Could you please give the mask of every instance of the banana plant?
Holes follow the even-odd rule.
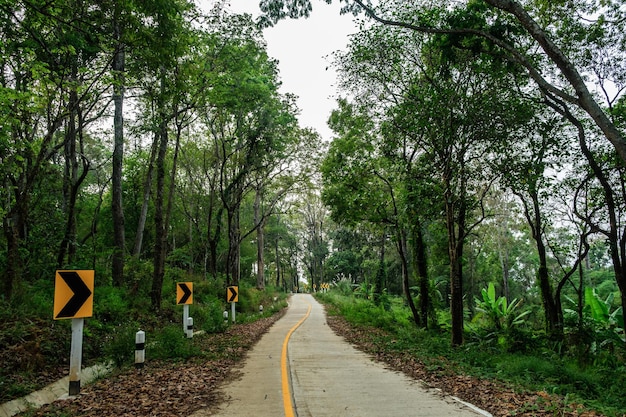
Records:
[[[609,327],[616,327],[619,329],[624,329],[624,319],[621,307],[618,308],[611,312],[611,308],[614,297],[614,293],[610,293],[605,300],[601,299],[594,288],[586,287],[585,290],[585,305],[584,309],[591,317],[595,322],[602,326]]]
[[[496,297],[495,287],[493,283],[490,283],[487,289],[481,289],[482,300],[476,298],[476,302],[477,310],[485,314],[493,323],[498,331],[504,328],[509,328],[524,323],[524,317],[530,313],[530,311],[515,315],[516,310],[520,307],[522,300],[514,299],[509,304],[505,296]]]

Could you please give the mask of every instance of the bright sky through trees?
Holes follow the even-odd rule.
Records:
[[[313,4],[313,13],[309,19],[283,20],[274,27],[263,30],[268,46],[268,54],[279,61],[280,77],[283,83],[282,92],[295,94],[299,97],[298,104],[301,111],[299,119],[303,127],[312,127],[326,140],[331,140],[331,132],[326,123],[331,111],[335,108],[336,86],[336,72],[330,67],[330,56],[335,50],[344,49],[348,41],[348,35],[357,31],[352,15],[340,15],[338,2],[328,5],[320,1]],[[256,17],[259,13],[258,0],[230,0],[230,10],[237,13],[249,13]],[[206,9],[214,0],[199,0],[200,5]]]

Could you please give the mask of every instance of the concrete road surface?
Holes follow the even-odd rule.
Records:
[[[324,309],[311,295],[296,294],[291,297],[288,311],[253,348],[240,371],[242,377],[222,387],[227,402],[223,403],[216,415],[207,410],[201,410],[192,417],[215,415],[222,417],[233,416],[277,417],[281,416],[316,417],[374,417],[397,416],[433,417],[448,416],[468,417],[489,416],[489,414],[452,398],[443,396],[432,390],[425,389],[422,384],[396,372],[387,369],[347,343],[327,326]]]

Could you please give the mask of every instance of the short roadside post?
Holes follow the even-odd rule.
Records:
[[[135,367],[139,369],[143,368],[145,360],[145,331],[140,330],[136,333],[135,342]]]
[[[186,334],[189,339],[193,338],[193,319],[192,317],[188,317],[187,320],[187,329]]]
[[[84,318],[92,316],[93,310],[94,270],[57,270],[55,274],[55,285],[53,315],[54,320],[67,319],[72,319],[71,328],[72,328],[70,358],[69,387],[69,395],[72,396],[80,394],[80,376],[82,364],[82,346],[84,323]]]
[[[186,303],[183,307],[183,330],[184,334],[188,337],[188,329],[189,309],[189,305],[187,304]]]

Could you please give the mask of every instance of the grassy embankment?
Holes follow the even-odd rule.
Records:
[[[223,356],[218,343],[208,350],[203,348],[207,341],[197,340],[189,341],[184,338],[182,328],[182,307],[175,304],[175,281],[192,281],[192,279],[169,279],[164,287],[162,308],[157,314],[152,311],[147,291],[134,292],[107,286],[96,286],[94,293],[94,316],[85,320],[83,343],[83,366],[111,361],[117,368],[130,367],[134,363],[135,333],[140,329],[146,331],[147,361],[187,359],[197,357],[209,360]],[[21,295],[10,302],[0,299],[0,403],[23,396],[57,380],[68,373],[71,338],[71,320],[52,320],[53,289],[49,281],[42,281],[33,285],[23,286]],[[223,282],[199,280],[194,283],[194,303],[190,307],[190,315],[194,320],[194,329],[203,331],[209,335],[222,336],[231,324],[223,320],[223,312],[231,308],[226,302]],[[270,316],[286,306],[286,295],[273,288],[261,291],[243,283],[239,287],[239,302],[237,306],[237,323],[241,324]],[[224,341],[223,343],[244,346],[244,343]],[[259,314],[259,304],[264,306],[263,314]]]
[[[376,304],[372,301],[333,291],[326,294],[318,294],[318,299],[326,304],[329,316],[338,315],[344,318],[357,332],[354,340],[361,348],[378,357],[391,362],[400,360],[418,363],[422,373],[430,380],[452,374],[468,376],[477,380],[490,380],[512,392],[539,393],[538,399],[552,397],[559,398],[558,405],[521,404],[515,415],[551,415],[544,412],[547,406],[554,408],[553,415],[585,415],[581,414],[568,414],[563,410],[582,406],[589,410],[595,410],[607,416],[626,416],[626,366],[623,346],[616,347],[612,353],[594,354],[587,352],[559,352],[556,345],[539,332],[519,326],[501,332],[488,328],[467,326],[464,346],[451,348],[449,331],[443,325],[434,330],[416,329],[409,310],[401,298],[386,297],[383,303]],[[541,413],[533,414],[533,407],[545,408]]]

